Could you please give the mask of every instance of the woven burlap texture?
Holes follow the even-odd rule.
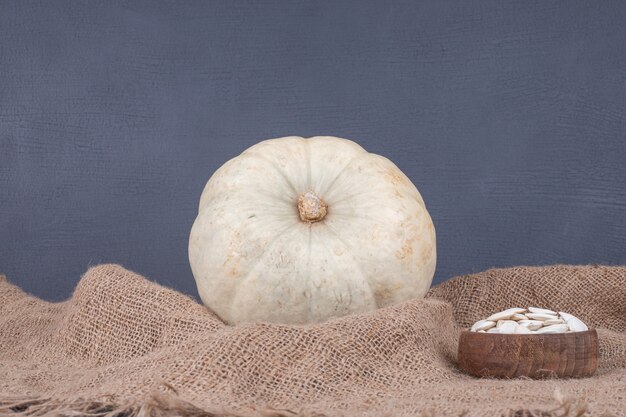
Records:
[[[546,415],[576,415],[587,410],[588,415],[626,415],[626,268],[599,266],[553,266],[492,269],[482,273],[457,277],[432,288],[426,299],[417,299],[364,314],[349,316],[314,325],[247,324],[235,327],[226,325],[196,300],[154,283],[117,265],[100,265],[86,271],[70,300],[52,304],[29,295],[4,279],[0,280],[0,403],[4,413],[34,414],[36,406],[7,406],[31,397],[44,415],[47,404],[53,411],[85,399],[123,405],[161,394],[209,411],[250,415],[266,415],[270,409],[281,415],[302,414],[352,415],[522,415],[519,410],[554,412]],[[459,330],[492,313],[513,306],[538,306],[573,313],[599,332],[601,361],[595,377],[583,379],[515,380],[478,379],[461,373],[455,366]]]

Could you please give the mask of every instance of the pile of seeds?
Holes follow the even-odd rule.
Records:
[[[483,320],[476,322],[471,328],[471,332],[479,332],[509,334],[533,334],[560,333],[585,331],[589,329],[579,318],[564,312],[557,312],[546,309],[534,307],[529,307],[528,309],[520,308],[511,308],[494,314]]]

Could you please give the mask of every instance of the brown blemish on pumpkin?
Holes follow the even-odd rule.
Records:
[[[379,304],[385,301],[391,297],[391,295],[392,291],[388,288],[381,288],[383,289],[376,290],[374,294],[376,299],[377,300]]]
[[[396,169],[390,168],[385,171],[385,174],[393,185],[397,185],[405,183],[406,181],[405,177],[399,172]]]
[[[233,260],[233,258],[237,255],[233,252],[229,252],[229,253],[226,258],[222,265],[224,266],[225,265],[231,261]]]
[[[399,259],[403,259],[413,253],[412,241],[410,240],[406,240],[403,245],[399,250],[395,252],[395,256]]]
[[[420,258],[425,264],[432,256],[433,250],[433,246],[429,244],[424,246],[423,246],[420,252]]]
[[[395,295],[399,289],[403,287],[401,284],[397,284],[392,287],[386,286],[382,288],[376,289],[374,292],[374,296],[377,302],[378,307],[381,307],[385,305],[387,301],[394,299]]]

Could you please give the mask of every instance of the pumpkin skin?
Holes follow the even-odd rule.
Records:
[[[201,195],[198,215],[191,230],[189,242],[189,260],[202,302],[228,324],[260,321],[291,324],[318,323],[337,316],[368,311],[425,295],[431,285],[436,263],[435,228],[419,192],[409,179],[387,158],[367,152],[353,141],[334,137],[285,137],[262,141],[221,166],[210,178]]]

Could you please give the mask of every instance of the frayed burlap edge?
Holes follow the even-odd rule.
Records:
[[[15,417],[35,416],[41,417],[146,417],[242,417],[254,416],[261,417],[324,417],[328,414],[312,412],[299,412],[286,409],[258,408],[250,408],[249,412],[211,411],[199,408],[191,403],[172,395],[154,392],[145,399],[123,404],[118,404],[106,398],[99,400],[76,399],[72,400],[61,400],[49,398],[0,398],[0,416]],[[557,392],[554,397],[558,404],[555,408],[543,410],[535,409],[510,409],[500,414],[500,417],[584,417],[588,411],[587,404],[564,398]],[[430,408],[420,413],[420,417],[437,417],[446,415]],[[463,417],[471,412],[467,411],[457,417]],[[601,417],[613,417],[609,413]],[[384,415],[392,416],[392,413]]]
[[[0,400],[0,416],[37,416],[41,417],[78,416],[105,417],[168,417],[172,416],[191,417],[240,417],[240,415],[226,412],[213,412],[201,409],[192,404],[179,399],[158,394],[151,396],[144,400],[126,404],[118,404],[114,402],[110,402],[105,399],[101,400],[88,400],[79,398],[74,400],[61,400],[49,398],[19,398],[12,400]]]
[[[15,417],[26,416],[49,417],[83,416],[94,417],[172,417],[176,416],[185,417],[246,417],[252,415],[256,415],[260,417],[287,417],[296,416],[300,414],[287,410],[259,409],[251,409],[251,413],[241,413],[225,411],[211,411],[199,408],[191,403],[170,395],[159,394],[151,395],[141,401],[137,400],[126,404],[120,404],[106,399],[98,400],[89,400],[80,398],[72,400],[61,400],[49,398],[28,398],[0,399],[0,416]]]
[[[0,417],[20,417],[24,416],[41,417],[76,417],[80,416],[91,417],[247,417],[251,416],[266,417],[323,417],[325,414],[315,413],[301,413],[286,409],[262,408],[251,406],[244,412],[238,412],[221,409],[209,410],[198,407],[188,401],[179,398],[177,390],[168,383],[161,382],[160,386],[167,392],[154,391],[144,398],[125,402],[116,402],[113,396],[103,397],[99,399],[56,399],[48,397],[16,397],[12,398],[0,396]]]

